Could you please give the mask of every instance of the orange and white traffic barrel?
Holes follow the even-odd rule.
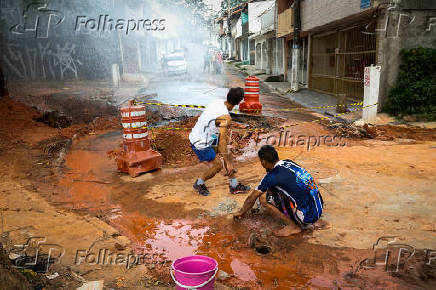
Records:
[[[239,108],[241,112],[248,113],[257,113],[261,112],[262,108],[262,105],[259,100],[260,91],[259,80],[257,77],[253,76],[248,76],[245,81],[244,98],[244,102],[239,105]]]
[[[162,163],[162,156],[157,152],[151,149],[149,134],[147,127],[146,110],[145,106],[134,106],[133,101],[129,101],[128,107],[121,108],[121,112],[123,132],[123,152],[117,159],[118,170],[122,172],[129,173],[132,177],[136,177],[141,173],[150,171],[161,167]]]
[[[150,142],[148,137],[148,133],[146,117],[146,110],[145,106],[135,106],[131,103],[129,103],[129,107],[121,108],[122,123],[123,129],[123,138],[124,150],[129,152],[132,151],[144,151],[150,149]]]

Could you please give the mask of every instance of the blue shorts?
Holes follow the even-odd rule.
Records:
[[[216,153],[213,147],[208,147],[204,149],[198,149],[193,145],[191,143],[191,147],[201,162],[209,162],[215,160],[216,156]]]

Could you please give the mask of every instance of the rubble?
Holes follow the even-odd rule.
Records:
[[[45,112],[42,116],[35,119],[36,121],[44,123],[48,125],[53,128],[60,128],[58,129],[65,128],[71,126],[72,122],[72,118],[61,114],[57,111],[53,111],[49,112]]]
[[[223,201],[219,203],[217,207],[210,213],[210,216],[217,216],[224,215],[228,214],[233,213],[238,206],[237,202],[233,199],[228,197],[226,197]]]
[[[217,274],[217,279],[220,281],[224,281],[233,276],[234,275],[230,275],[226,272],[222,270],[219,270]]]
[[[348,138],[372,138],[372,137],[365,129],[357,127],[351,124],[347,124],[338,122],[339,123],[334,123],[327,126],[328,128],[333,130],[337,136]]]
[[[103,280],[100,280],[98,281],[87,282],[85,283],[80,287],[75,290],[103,290],[104,282]]]

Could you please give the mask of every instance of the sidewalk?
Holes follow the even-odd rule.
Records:
[[[319,108],[317,107],[336,106],[337,104],[337,98],[333,96],[316,92],[312,90],[303,88],[296,92],[291,91],[291,82],[266,82],[265,80],[273,75],[267,75],[264,70],[258,70],[252,65],[240,65],[239,68],[233,63],[234,68],[242,73],[258,77],[260,81],[260,85],[268,89],[272,93],[276,93],[281,95],[296,103],[297,103],[307,108],[313,108],[310,110],[325,116],[331,117],[337,114],[336,107],[328,108]],[[348,111],[358,111],[354,113],[348,113],[337,117],[337,118],[347,122],[353,122],[363,117],[362,114],[361,106],[349,106]],[[347,104],[352,104],[357,101],[347,100]]]

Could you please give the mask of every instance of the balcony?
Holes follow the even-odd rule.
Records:
[[[275,29],[275,9],[270,9],[265,12],[265,13],[261,15],[261,32],[262,34],[273,30]]]
[[[277,37],[283,37],[288,35],[294,32],[293,9],[289,7],[284,9],[283,10],[279,9],[278,20]]]

